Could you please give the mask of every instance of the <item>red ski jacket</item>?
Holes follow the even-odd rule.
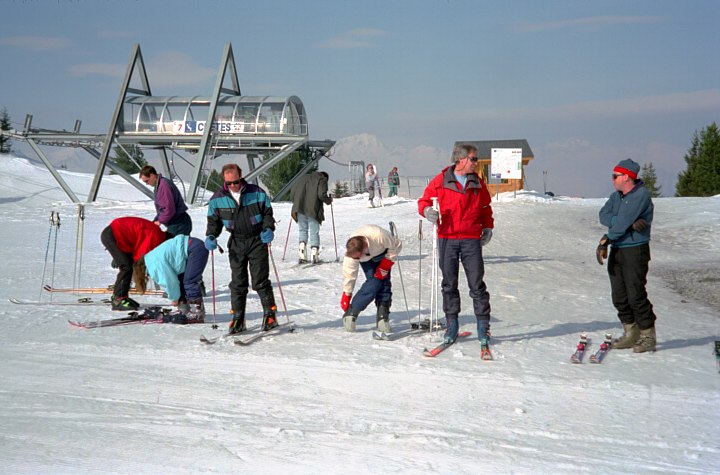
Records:
[[[124,217],[113,220],[110,224],[115,240],[119,250],[126,253],[132,253],[134,262],[141,257],[153,249],[166,240],[166,233],[158,226],[151,221],[137,217]]]
[[[483,228],[494,228],[494,222],[491,204],[491,198],[487,188],[477,174],[468,174],[464,192],[454,173],[454,165],[446,168],[439,174],[433,178],[426,188],[423,195],[418,201],[418,213],[424,216],[425,208],[433,205],[431,197],[438,197],[441,218],[438,224],[438,237],[450,239],[480,239]]]

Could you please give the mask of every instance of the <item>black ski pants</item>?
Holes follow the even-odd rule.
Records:
[[[649,243],[637,246],[617,248],[611,247],[608,263],[608,273],[610,278],[612,301],[618,313],[619,320],[624,324],[636,323],[641,331],[654,327],[656,317],[653,311],[653,307],[647,296],[646,287],[650,256]]]
[[[267,245],[263,244],[259,236],[254,236],[247,238],[231,238],[228,243],[229,260],[231,271],[231,281],[229,286],[231,293],[231,304],[236,318],[244,317],[247,295],[249,290],[248,267],[253,290],[257,292],[265,309],[275,305],[272,284],[269,278],[269,255]]]
[[[132,254],[121,251],[118,247],[111,227],[107,226],[101,233],[101,242],[110,254],[118,267],[118,271],[113,292],[113,296],[117,298],[128,296],[132,280],[133,264],[133,258]]]
[[[447,318],[457,318],[461,308],[460,296],[458,288],[459,274],[459,266],[461,261],[465,272],[469,289],[469,294],[473,301],[474,313],[478,321],[482,320],[489,321],[491,309],[489,301],[490,296],[484,281],[484,264],[480,239],[452,239],[438,238],[439,265],[442,272],[442,282],[443,310]]]

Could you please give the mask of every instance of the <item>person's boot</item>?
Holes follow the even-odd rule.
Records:
[[[187,313],[188,323],[204,323],[205,312],[204,303],[202,297],[197,298],[188,301],[189,310]]]
[[[389,320],[390,306],[388,303],[380,303],[377,308],[377,316],[376,320],[377,330],[382,333],[392,333],[392,328]]]
[[[186,315],[190,313],[190,306],[186,300],[180,300],[178,303],[178,311],[181,313]]]
[[[493,358],[489,348],[490,332],[490,327],[489,320],[477,320],[477,325],[478,339],[481,345],[481,358],[485,360],[492,360]]]
[[[450,344],[454,343],[457,339],[459,327],[458,316],[452,317],[446,316],[447,327],[444,336],[444,343]]]
[[[638,327],[636,323],[630,324],[623,324],[624,333],[621,337],[613,341],[612,348],[615,349],[626,349],[633,348],[639,336],[639,331]]]
[[[272,307],[264,309],[262,328],[263,331],[269,331],[278,326],[276,311],[277,310],[274,304]]]
[[[639,337],[633,347],[633,351],[636,353],[642,353],[650,351],[652,352],[656,351],[656,336],[655,327],[650,328],[645,330],[639,330]]]
[[[278,326],[277,315],[276,317],[277,309],[271,287],[270,289],[264,290],[260,296],[263,309],[262,331],[268,331]]]
[[[246,295],[241,298],[237,299],[233,304],[233,309],[229,311],[233,318],[230,322],[230,326],[228,329],[228,334],[233,335],[237,333],[241,333],[248,329],[245,323],[245,311]]]
[[[133,311],[139,309],[139,304],[126,296],[124,297],[113,297],[111,303],[111,309],[114,311]]]
[[[311,248],[311,263],[316,264],[320,262],[319,255],[319,249],[316,245]]]
[[[343,316],[343,323],[344,327],[347,332],[354,332],[356,328],[356,320],[359,314],[359,312],[354,309],[351,305],[345,312]]]
[[[306,249],[306,243],[304,242],[300,242],[299,245],[299,263],[302,264],[307,262]]]

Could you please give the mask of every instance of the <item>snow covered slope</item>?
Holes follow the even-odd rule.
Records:
[[[321,232],[325,264],[309,269],[296,266],[296,225],[292,226],[287,254],[282,260],[291,204],[274,205],[277,227],[273,253],[288,314],[299,328],[295,333],[265,339],[245,349],[226,342],[206,347],[197,338],[220,335],[230,319],[227,256],[215,254],[215,280],[218,330],[212,330],[212,303],[209,297],[207,325],[140,325],[92,330],[72,329],[66,321],[117,317],[104,307],[12,305],[7,298],[43,299],[41,277],[46,263],[45,284],[103,286],[115,280],[110,258],[99,242],[100,231],[115,217],[133,215],[153,218],[153,204],[124,183],[105,190],[102,202],[88,206],[83,226],[78,226],[75,206],[50,203],[63,198],[39,168],[26,169],[17,164],[4,168],[0,177],[0,254],[4,268],[0,275],[0,473],[428,473],[467,474],[490,473],[717,473],[720,462],[717,428],[720,424],[720,376],[712,354],[712,341],[720,339],[718,309],[675,292],[666,275],[688,280],[688,270],[709,272],[720,267],[717,234],[720,221],[720,199],[657,199],[648,290],[657,314],[658,351],[652,355],[612,350],[602,365],[570,365],[569,358],[581,332],[588,332],[595,350],[605,332],[621,332],[610,299],[606,269],[595,262],[594,249],[603,231],[596,219],[603,200],[547,199],[528,192],[493,202],[497,227],[485,254],[492,308],[493,362],[480,361],[478,341],[472,338],[459,343],[435,359],[423,359],[420,351],[434,342],[427,336],[383,343],[372,340],[374,307],[363,312],[354,335],[342,331],[339,306],[342,272],[336,258],[330,212]],[[333,205],[339,256],[351,230],[364,223],[396,223],[404,243],[402,258],[393,270],[392,324],[398,329],[429,307],[431,228],[424,222],[424,240],[418,241],[418,217],[414,202],[386,197],[384,208],[366,209],[366,196],[338,199]],[[467,289],[463,289],[462,329],[475,331]],[[195,237],[204,236],[206,208],[192,208]],[[261,307],[253,291],[247,304],[250,325],[261,320]],[[56,239],[46,220],[51,208],[60,211],[63,222]],[[402,273],[409,309],[407,313],[398,271]],[[79,229],[84,231],[81,256],[77,253]],[[144,302],[165,303],[164,298],[140,297]],[[208,264],[204,282],[214,281]],[[276,285],[282,321],[286,317]],[[72,296],[54,295],[54,300],[70,300]],[[92,176],[77,176],[89,184]]]

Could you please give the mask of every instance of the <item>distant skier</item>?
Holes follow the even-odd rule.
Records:
[[[447,323],[445,343],[453,343],[457,338],[459,326],[458,320],[461,304],[458,286],[459,264],[462,263],[473,303],[477,326],[478,336],[484,353],[488,348],[490,317],[490,296],[484,281],[483,247],[491,241],[494,223],[490,197],[487,187],[475,172],[475,167],[478,160],[476,147],[469,144],[461,146],[454,158],[454,163],[433,178],[418,201],[418,211],[433,224],[437,224],[437,230],[439,267],[442,273],[442,286],[443,308]],[[433,209],[432,198],[437,197],[440,211]]]
[[[299,244],[299,263],[307,262],[307,244],[309,243],[311,252],[310,260],[313,264],[319,262],[320,235],[320,227],[324,219],[324,204],[332,204],[332,197],[328,195],[328,174],[324,172],[313,172],[302,177],[293,185],[291,192],[292,205],[291,216],[298,224]]]
[[[164,242],[151,251],[147,253],[134,263],[133,272],[136,288],[142,293],[146,291],[148,273],[152,280],[166,289],[167,294],[173,305],[177,306],[184,318],[174,320],[173,323],[203,323],[205,314],[201,285],[203,273],[207,264],[209,253],[202,240],[184,235],[179,235]]]
[[[341,307],[344,312],[343,323],[346,331],[351,332],[355,331],[357,316],[374,300],[377,308],[376,324],[379,331],[388,333],[392,331],[389,317],[392,298],[391,269],[402,248],[402,242],[388,231],[376,225],[365,225],[352,232],[352,237],[347,241],[345,257],[343,263],[343,292],[341,298]],[[363,270],[366,279],[357,294],[353,297],[353,292],[356,283],[359,267]]]
[[[373,202],[375,193],[376,179],[376,175],[374,167],[372,164],[368,164],[366,173],[365,174],[365,186],[368,191],[369,195],[369,207],[374,208],[374,204]]]
[[[114,220],[101,232],[101,241],[113,259],[113,267],[118,267],[118,272],[113,290],[112,305],[112,310],[136,310],[140,305],[134,300],[128,297],[133,274],[133,263],[166,240],[166,233],[151,221],[137,217],[122,217]]]
[[[400,181],[397,167],[393,167],[391,171],[389,172],[388,176],[388,180],[389,190],[388,197],[397,196],[398,188]]]
[[[158,174],[153,166],[145,165],[139,173],[141,181],[152,187],[155,195],[155,201],[156,215],[153,220],[156,225],[165,225],[168,234],[168,238],[181,234],[190,236],[192,229],[192,221],[187,212],[187,206],[180,192],[173,181]]]
[[[646,291],[647,276],[650,258],[649,241],[654,208],[650,193],[645,187],[643,181],[637,178],[640,168],[639,164],[629,158],[619,162],[613,171],[612,178],[615,190],[599,212],[599,220],[609,231],[601,238],[597,251],[598,262],[602,265],[604,259],[608,257],[608,245],[612,245],[608,261],[608,272],[610,280],[612,300],[624,329],[623,336],[613,342],[612,349],[623,349],[632,348],[635,353],[655,351],[656,345],[655,323],[656,317]]]

